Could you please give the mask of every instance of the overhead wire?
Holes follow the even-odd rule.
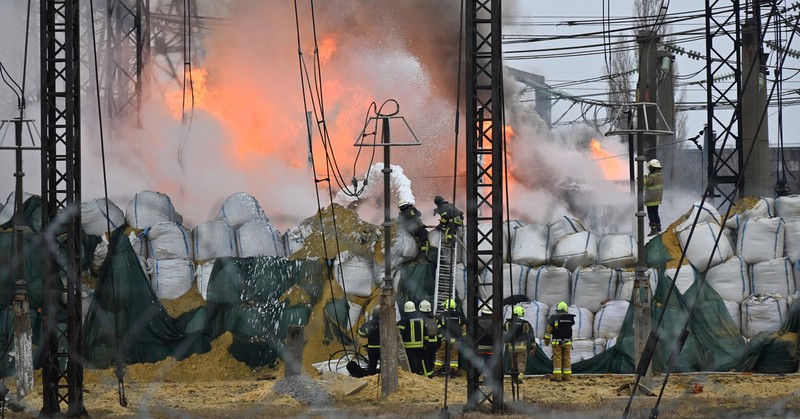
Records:
[[[191,6],[192,0],[183,0],[182,6],[183,16],[183,29],[182,33],[183,57],[183,80],[182,91],[181,118],[182,126],[178,152],[178,163],[183,170],[183,157],[186,145],[187,145],[193,121],[195,101],[192,60],[192,20],[191,18],[192,10]],[[186,104],[187,80],[190,96],[190,110],[187,119]]]

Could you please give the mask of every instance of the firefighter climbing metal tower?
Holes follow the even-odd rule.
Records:
[[[503,124],[501,34],[501,0],[476,0],[466,2],[466,110],[466,195],[467,199],[466,216],[467,277],[467,356],[462,356],[467,374],[468,407],[476,407],[489,402],[493,411],[504,410],[502,356],[502,304],[503,286],[502,282],[503,152]],[[493,350],[495,362],[489,362],[490,370],[484,374],[484,386],[478,380],[480,373],[476,361],[477,337],[489,331],[494,338]],[[477,319],[481,308],[490,303],[494,307],[491,331],[480,330]],[[491,297],[487,297],[481,304],[477,304],[479,287],[485,290],[491,286]],[[491,221],[492,229],[478,230],[478,223]],[[478,274],[486,267],[491,273],[482,280]]]
[[[80,215],[80,103],[79,0],[42,0],[40,13],[41,23],[41,112],[42,157],[41,166],[42,195],[43,331],[42,377],[43,387],[43,404],[41,415],[51,417],[61,413],[61,403],[67,403],[67,416],[87,416],[83,403],[83,384],[81,312],[80,243],[81,220]]]

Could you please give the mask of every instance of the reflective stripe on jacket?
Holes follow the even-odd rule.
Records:
[[[652,172],[644,178],[645,193],[645,206],[657,206],[662,203],[663,195],[663,190],[664,180],[662,172],[660,170]]]

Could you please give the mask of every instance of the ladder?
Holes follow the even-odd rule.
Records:
[[[454,285],[453,287],[455,268],[455,257],[458,246],[457,238],[453,236],[450,240],[446,240],[444,232],[440,236],[438,248],[437,264],[435,277],[434,296],[435,305],[432,310],[434,314],[442,310],[442,303],[448,299],[454,299]]]

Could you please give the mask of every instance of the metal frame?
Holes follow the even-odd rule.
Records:
[[[141,110],[143,94],[146,90],[144,79],[148,76],[144,68],[145,63],[149,61],[150,50],[149,19],[149,0],[106,0],[106,15],[107,55],[105,65],[105,85],[106,97],[111,120],[117,120],[127,117],[135,117],[137,127],[141,125]]]
[[[60,413],[62,401],[68,405],[67,416],[87,415],[83,402],[83,384],[81,308],[80,247],[80,105],[79,0],[42,0],[40,13],[41,23],[41,97],[42,151],[41,155],[43,267],[43,354],[42,364],[43,400],[42,415],[48,417]]]
[[[476,0],[467,2],[466,13],[466,50],[467,54],[466,79],[466,139],[467,143],[466,158],[466,192],[467,202],[466,225],[467,263],[467,334],[468,356],[461,358],[467,372],[468,407],[477,407],[485,403],[491,403],[492,410],[497,411],[504,409],[503,388],[502,302],[503,288],[502,278],[503,222],[503,160],[504,156],[503,135],[501,8],[501,0]],[[485,385],[480,385],[478,379],[480,372],[473,361],[477,352],[476,337],[485,332],[491,332],[494,339],[492,361],[484,375]],[[479,312],[490,300],[493,307],[492,331],[480,330],[477,320]],[[479,288],[491,284],[492,296],[485,301],[479,302],[478,295]],[[491,282],[484,282],[478,275],[484,266],[491,271]],[[481,232],[477,227],[481,221],[491,221],[492,230]],[[481,245],[489,243],[489,250],[480,250]]]

